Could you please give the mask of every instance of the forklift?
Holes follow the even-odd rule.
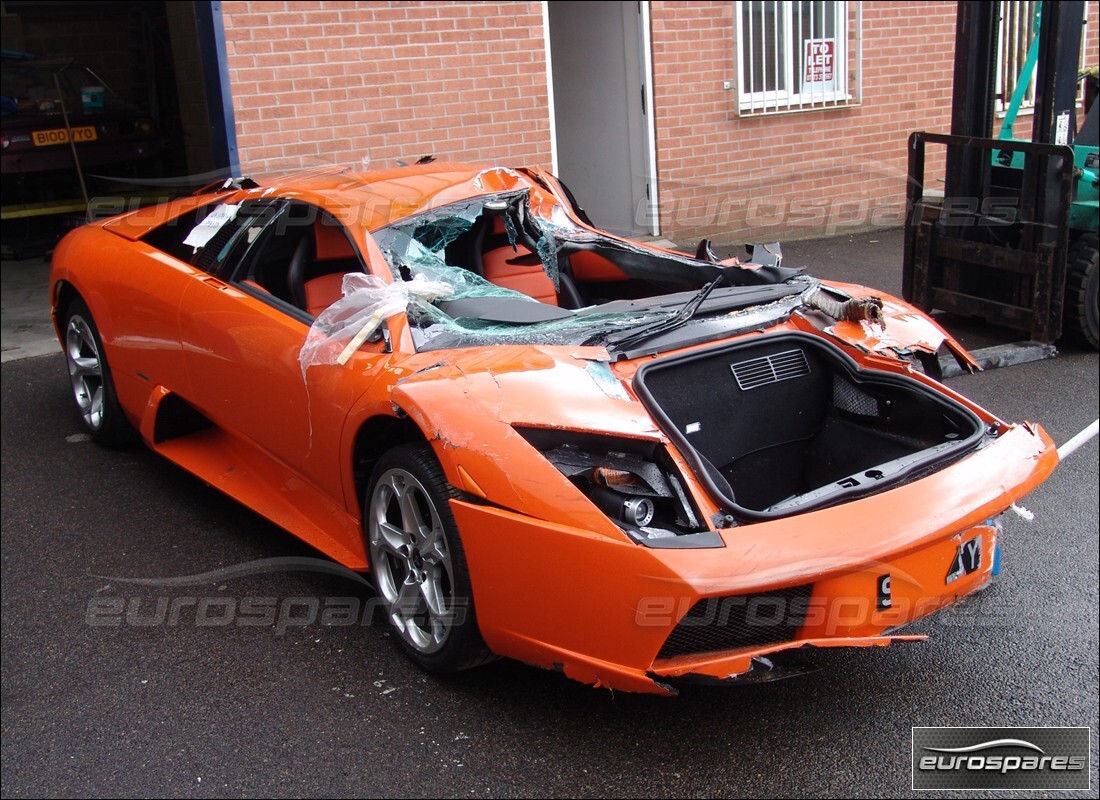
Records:
[[[1054,355],[1054,343],[1065,336],[1094,349],[1100,349],[1100,314],[1098,310],[1098,128],[1095,74],[1085,76],[1086,116],[1077,130],[1077,88],[1085,5],[1083,0],[1043,0],[1034,19],[1035,38],[1023,65],[998,138],[992,138],[995,65],[1001,1],[960,0],[958,7],[951,135],[916,132],[909,137],[907,201],[904,248],[903,297],[926,312],[937,309],[1025,332],[1043,355]],[[1012,138],[1018,112],[1033,72],[1036,76],[1034,115],[1030,142]],[[925,190],[927,164],[944,165],[943,191]],[[945,148],[943,152],[927,153],[929,145]]]

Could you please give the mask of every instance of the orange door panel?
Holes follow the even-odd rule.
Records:
[[[365,345],[350,367],[314,367],[308,372],[309,382],[304,379],[298,357],[309,327],[302,321],[234,287],[208,277],[194,280],[182,299],[180,334],[190,379],[186,398],[219,426],[252,443],[342,504],[344,500],[340,454],[340,437],[348,409],[365,388],[373,361],[384,358],[381,343]],[[343,370],[342,380],[332,381],[330,371]]]

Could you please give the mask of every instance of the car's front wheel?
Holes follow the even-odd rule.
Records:
[[[118,402],[110,369],[105,358],[103,344],[88,307],[82,299],[77,298],[69,305],[64,318],[64,347],[73,399],[84,428],[93,440],[108,446],[118,446],[132,442],[137,436]]]
[[[478,632],[469,573],[461,541],[448,501],[455,493],[427,444],[407,444],[390,449],[376,464],[364,506],[366,511],[364,524],[371,574],[388,621],[404,651],[421,667],[433,673],[449,673],[476,666],[493,658]]]

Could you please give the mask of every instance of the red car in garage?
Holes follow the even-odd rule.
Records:
[[[69,59],[5,58],[0,66],[2,105],[0,120],[0,169],[6,180],[13,176],[74,170],[73,151],[69,144],[70,130],[82,168],[134,163],[155,158],[164,148],[154,119],[137,106],[114,93],[92,70]]]

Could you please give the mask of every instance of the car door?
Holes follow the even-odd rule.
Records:
[[[311,264],[317,255],[316,231],[322,220],[329,229],[338,223],[315,206],[278,200],[242,204],[234,229],[210,242],[219,246],[210,275],[193,281],[183,296],[180,312],[180,336],[189,377],[190,401],[219,427],[236,436],[241,446],[257,448],[276,465],[307,478],[333,498],[341,497],[340,474],[337,463],[342,426],[348,410],[367,385],[367,378],[387,355],[383,341],[363,346],[353,368],[311,368],[305,378],[298,358],[313,316],[294,302],[289,273],[296,256],[305,251]],[[353,257],[325,268],[358,272],[364,265],[352,238],[341,225],[336,231]]]

